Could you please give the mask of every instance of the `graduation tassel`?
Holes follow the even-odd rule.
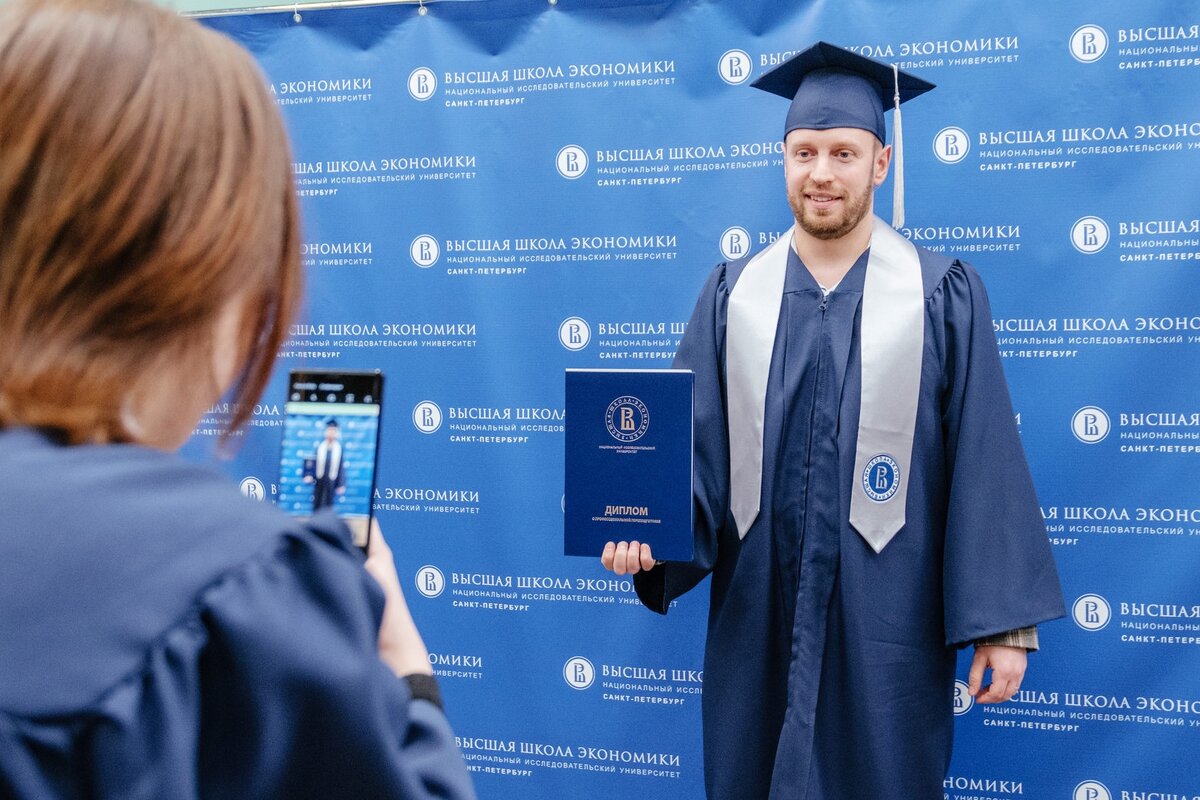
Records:
[[[898,229],[904,225],[905,217],[904,198],[903,143],[901,105],[899,86],[898,67],[893,63],[894,83],[895,88],[894,99],[894,186],[892,227]]]

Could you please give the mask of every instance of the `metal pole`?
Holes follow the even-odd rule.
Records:
[[[319,10],[337,8],[392,5],[397,4],[423,4],[434,0],[325,0],[321,2],[300,2],[243,8],[217,9],[198,11],[182,12],[183,16],[200,18],[205,17],[265,13],[298,13],[302,10]]]

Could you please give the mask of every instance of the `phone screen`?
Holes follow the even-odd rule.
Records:
[[[289,514],[304,518],[329,507],[349,526],[355,544],[365,549],[368,542],[375,484],[381,406],[382,376],[380,372],[344,372],[309,370],[290,372],[280,464],[278,506]]]

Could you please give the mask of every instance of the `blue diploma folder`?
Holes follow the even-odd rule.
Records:
[[[693,550],[693,373],[689,370],[573,370],[566,370],[564,554],[598,558],[608,541],[636,541],[650,544],[656,560],[691,561]]]

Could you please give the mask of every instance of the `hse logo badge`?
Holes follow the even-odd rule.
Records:
[[[870,499],[876,502],[884,502],[890,499],[898,489],[900,472],[898,464],[889,454],[879,454],[870,459],[865,468],[862,479],[865,492]]]
[[[727,229],[722,233],[720,241],[720,250],[726,261],[735,261],[749,254],[751,249],[751,236],[743,227],[734,226]]]
[[[1093,406],[1086,406],[1076,411],[1072,418],[1071,425],[1072,431],[1076,438],[1083,443],[1092,444],[1098,443],[1107,437],[1111,427],[1110,419],[1104,410]]]
[[[605,420],[608,431],[613,438],[624,443],[630,443],[642,438],[648,429],[649,421],[649,415],[647,407],[638,398],[631,396],[621,396],[612,401],[606,411]]]
[[[240,489],[243,495],[253,500],[262,502],[265,498],[266,492],[264,485],[257,477],[249,476],[242,479],[240,483]]]
[[[749,79],[752,73],[753,63],[751,58],[746,52],[739,49],[732,49],[723,53],[718,62],[718,73],[723,81],[731,85],[741,85]]]
[[[565,146],[559,150],[556,156],[556,168],[562,177],[572,180],[577,179],[586,173],[589,164],[587,153],[582,147],[573,144]]]
[[[1082,782],[1075,788],[1072,796],[1072,800],[1112,800],[1112,794],[1102,783],[1092,780],[1087,780]]]
[[[954,164],[963,160],[968,154],[970,150],[970,137],[963,129],[951,126],[942,129],[935,135],[933,145],[935,156],[945,164]]]
[[[437,262],[440,256],[440,250],[437,240],[430,235],[424,234],[415,238],[410,245],[410,257],[415,264],[422,268],[429,268]]]
[[[415,426],[421,433],[430,434],[435,432],[441,427],[443,419],[442,412],[439,406],[431,401],[422,401],[414,407],[412,418]]]
[[[558,332],[559,340],[563,347],[571,351],[578,351],[587,347],[591,338],[591,330],[589,324],[580,317],[569,317],[561,323]]]
[[[435,94],[437,86],[437,78],[433,71],[425,67],[419,67],[410,73],[407,83],[408,91],[413,98],[419,101],[427,101]]]
[[[445,587],[445,581],[444,574],[436,567],[429,564],[420,568],[416,574],[415,583],[416,587],[421,594],[428,598],[435,598],[441,595]]]
[[[1109,42],[1106,30],[1096,25],[1088,24],[1079,27],[1072,33],[1069,44],[1071,55],[1078,61],[1082,63],[1094,63],[1104,56],[1108,48]]]
[[[1088,255],[1097,253],[1105,248],[1109,240],[1110,233],[1107,225],[1100,217],[1086,216],[1076,221],[1073,225],[1071,231],[1071,240],[1074,247],[1080,252]]]
[[[956,680],[954,685],[953,708],[953,713],[957,716],[965,715],[973,706],[974,701],[969,692],[969,687],[967,683],[960,680]]]
[[[1079,597],[1072,606],[1072,616],[1079,627],[1090,632],[1096,632],[1106,627],[1111,618],[1111,607],[1104,598],[1096,594],[1086,594]]]
[[[563,670],[563,676],[566,683],[576,690],[585,690],[593,684],[595,676],[594,665],[586,658],[578,656],[569,659],[565,664]]]

